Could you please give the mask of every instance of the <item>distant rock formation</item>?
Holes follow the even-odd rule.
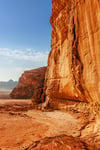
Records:
[[[17,81],[13,81],[11,78],[9,81],[0,81],[0,90],[10,90],[17,86],[18,82]]]
[[[48,61],[48,65],[46,75],[46,87],[47,85],[46,94],[46,103],[50,102],[51,104],[56,102],[56,104],[60,102],[65,103],[76,101],[95,102],[99,102],[100,104],[100,6],[100,1],[98,0],[93,1],[89,0],[52,0],[52,15],[50,21],[52,28],[51,51],[49,55]]]
[[[40,68],[27,71],[24,72],[20,78],[19,81],[18,85],[12,90],[11,95],[10,93],[11,98],[20,99],[29,99],[33,97],[33,101],[37,101],[39,103],[44,99],[43,94],[43,88],[45,75],[46,67],[42,67]]]

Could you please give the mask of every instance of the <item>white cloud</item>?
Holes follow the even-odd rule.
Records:
[[[10,59],[22,60],[36,62],[42,62],[47,61],[49,51],[43,52],[36,51],[32,49],[19,50],[15,49],[4,48],[0,48],[0,57],[4,57]]]
[[[36,50],[30,49],[20,50],[4,48],[0,48],[0,80],[9,80],[11,78],[15,80],[19,80],[18,79],[25,70],[29,70],[44,66],[48,65],[47,64],[48,53],[49,53],[48,51],[44,52],[34,51]]]

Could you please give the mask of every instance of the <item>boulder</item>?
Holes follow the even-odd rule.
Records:
[[[63,135],[59,135],[61,136],[52,137],[48,137],[43,139],[39,141],[33,142],[33,144],[32,144],[28,147],[25,149],[30,150],[50,150],[48,149],[53,150],[95,150],[93,149],[98,150],[94,147],[91,147],[89,146],[84,142],[77,138],[72,138],[74,137]]]

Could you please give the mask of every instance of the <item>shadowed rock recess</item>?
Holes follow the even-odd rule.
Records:
[[[20,98],[24,99],[30,98],[34,97],[34,100],[38,102],[38,103],[42,101],[43,102],[44,97],[43,92],[43,88],[45,75],[46,67],[42,67],[40,68],[27,71],[25,71],[22,75],[19,80],[18,86],[16,86],[13,90],[10,95],[11,97],[12,98],[22,99]]]
[[[58,105],[66,103],[81,102],[99,102],[100,104],[99,98],[100,100],[100,1],[98,0],[52,0],[52,15],[50,21],[50,22],[52,26],[52,32],[51,49],[48,60],[48,64],[45,83],[46,83],[46,104],[50,103],[51,105],[55,104],[55,107],[59,107]]]

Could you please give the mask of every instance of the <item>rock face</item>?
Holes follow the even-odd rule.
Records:
[[[46,150],[50,150],[48,149],[55,150],[70,150],[68,149],[73,150],[94,150],[94,147],[90,147],[85,143],[79,139],[78,138],[74,138],[69,136],[63,135],[61,135],[59,136],[47,138],[45,138],[42,140],[34,142],[31,146],[26,149],[29,150],[42,150],[40,149]],[[95,150],[97,150],[96,148]]]
[[[71,103],[71,101],[99,102],[100,96],[100,1],[98,0],[58,0],[52,0],[52,15],[50,21],[52,28],[52,29],[51,52],[50,52],[48,60],[48,65],[46,75],[46,87],[47,85],[46,93],[46,103],[51,102],[51,103],[55,101],[56,103],[60,101],[61,102],[67,103],[69,99]]]
[[[34,97],[34,101],[35,99],[38,103],[39,102],[43,99],[40,98],[43,98],[43,88],[45,75],[46,67],[42,67],[37,69],[26,71],[22,74],[22,75],[19,80],[18,86],[16,86],[13,90],[10,95],[12,99],[13,98],[18,99],[24,98],[25,99]]]

